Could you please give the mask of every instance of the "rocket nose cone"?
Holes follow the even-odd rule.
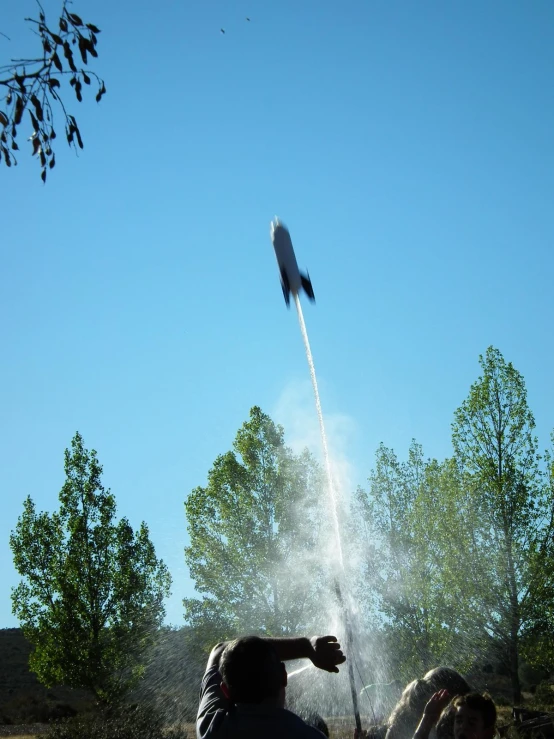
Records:
[[[274,239],[274,235],[276,230],[280,225],[280,222],[276,215],[275,217],[270,223],[270,235],[272,240]]]
[[[274,232],[279,230],[288,231],[288,230],[285,224],[277,217],[275,217],[271,222],[270,226],[271,232]]]

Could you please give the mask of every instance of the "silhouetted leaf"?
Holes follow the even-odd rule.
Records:
[[[62,17],[59,22],[60,29],[64,32],[67,32],[68,30],[68,25],[66,20]]]
[[[63,42],[62,38],[58,35],[54,33],[51,33],[51,36],[54,41],[57,45],[61,45],[64,43]]]
[[[87,46],[86,39],[80,35],[79,40],[79,48],[84,65],[85,64],[87,64]]]
[[[91,81],[89,76],[83,71],[82,72],[83,81],[88,85],[90,85]]]
[[[78,82],[75,88],[75,89],[77,100],[80,102],[82,102],[82,95],[81,91],[82,85],[79,83]]]
[[[42,121],[44,120],[42,107],[37,97],[33,94],[32,96],[31,94],[31,101],[34,107],[35,107],[36,117],[38,121]]]
[[[56,78],[49,78],[48,81],[48,83],[51,89],[60,87],[60,81]]]
[[[67,131],[66,135],[68,143],[70,146],[73,142],[73,127],[70,127]]]
[[[70,67],[73,72],[77,72],[77,69],[75,65],[73,57],[73,53],[69,44],[66,40],[63,45],[64,51],[64,55],[66,58]]]
[[[5,162],[8,167],[11,167],[11,157],[8,149],[4,146],[2,146],[2,153],[4,154]]]
[[[11,92],[12,91],[8,92],[6,99],[6,104],[9,105],[11,104],[12,100],[12,96]]]
[[[0,112],[0,122],[3,126],[7,126],[8,124],[8,117],[2,112]]]
[[[41,151],[40,154],[40,161],[42,166],[45,167],[46,165],[46,157],[44,151]]]
[[[19,125],[21,121],[24,109],[24,104],[22,98],[18,95],[15,106],[14,119],[14,124]]]
[[[74,87],[77,81],[75,77],[72,77],[70,80],[70,86]]]
[[[52,129],[49,138],[52,140],[56,138],[56,134],[54,130],[55,129]]]
[[[19,149],[18,145],[16,141],[12,140],[11,148],[14,150],[19,150]]]
[[[38,132],[39,128],[39,126],[38,122],[36,118],[30,110],[29,109],[29,114],[32,122],[34,131],[37,132]]]
[[[46,181],[46,169],[43,169],[41,173],[41,178],[44,184]]]
[[[98,27],[93,24],[87,22],[86,27],[94,33],[100,33],[101,31]]]
[[[0,141],[7,143],[7,137],[4,130],[0,136]]]
[[[58,53],[54,53],[52,57],[52,60],[57,69],[61,72],[63,69],[61,62],[57,54]]]
[[[26,91],[26,87],[24,84],[24,77],[20,75],[16,74],[15,73],[14,78],[15,80],[18,84],[22,92],[25,93]]]
[[[43,44],[43,46],[45,53],[50,53],[52,49],[51,45],[50,44],[47,39],[44,39]]]
[[[32,141],[33,152],[33,155],[36,155],[40,147],[40,141],[38,136],[35,136]]]
[[[79,147],[82,149],[84,148],[83,142],[81,137],[79,129],[76,126],[75,130],[75,134],[76,134]]]
[[[73,13],[68,13],[68,16],[73,23],[77,26],[82,26],[83,22],[79,16]]]
[[[55,164],[55,156],[53,155],[49,163],[49,168],[52,169],[54,168]]]
[[[96,96],[96,101],[99,102],[104,94],[106,93],[106,89],[104,83],[103,83],[99,91]]]

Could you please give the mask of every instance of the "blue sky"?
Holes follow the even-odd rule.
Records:
[[[550,0],[362,2],[227,0],[145,3],[76,0],[72,9],[102,28],[94,70],[104,77],[108,93],[98,106],[91,95],[69,105],[80,125],[86,147],[77,159],[58,136],[57,165],[43,187],[37,164],[23,151],[17,169],[1,169],[0,302],[3,352],[0,367],[0,492],[3,504],[0,538],[0,627],[15,626],[8,592],[17,581],[7,540],[29,493],[40,510],[55,510],[63,478],[63,452],[77,429],[98,452],[106,483],[116,495],[119,514],[149,524],[153,541],[175,577],[167,621],[182,624],[181,598],[192,593],[182,552],[187,540],[183,501],[193,487],[204,484],[213,459],[228,448],[254,403],[293,429],[297,441],[315,422],[305,357],[294,311],[285,308],[269,234],[269,220],[277,213],[289,227],[300,267],[309,269],[318,303],[304,310],[334,444],[348,460],[353,484],[364,483],[380,440],[403,456],[413,436],[431,457],[449,455],[451,418],[479,373],[478,356],[492,343],[524,374],[543,447],[554,424],[552,314],[554,163],[553,45],[554,7]],[[22,19],[37,12],[32,0],[3,0],[0,59],[29,54],[35,41]],[[46,0],[47,17],[53,18],[62,2]]]

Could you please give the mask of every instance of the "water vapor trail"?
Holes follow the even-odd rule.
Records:
[[[315,399],[328,482],[329,495],[335,531],[335,536],[341,574],[344,574],[344,563],[341,538],[336,491],[333,479],[329,452],[314,363],[300,301],[298,294],[294,292],[293,294],[306,353]],[[335,571],[334,584],[337,601],[342,612],[346,637],[346,645],[349,656],[348,663],[349,680],[357,732],[361,736],[361,724],[353,668],[353,635],[348,610],[344,601],[339,580]]]
[[[310,664],[291,672],[290,671],[287,675],[288,678],[295,676],[302,673],[306,670],[311,668],[313,666]]]
[[[306,327],[298,294],[294,292],[294,298],[297,311],[302,336],[305,348],[314,393],[323,450],[328,486],[328,490],[330,499],[334,525],[336,542],[341,570],[344,570],[344,564],[338,512],[338,507],[329,454],[326,434],[314,363]]]

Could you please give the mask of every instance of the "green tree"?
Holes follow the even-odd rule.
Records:
[[[190,627],[177,628],[165,626],[160,629],[158,638],[146,655],[147,663],[144,676],[135,690],[128,696],[128,700],[146,706],[152,706],[165,720],[166,725],[195,721],[198,705],[198,690],[206,665],[206,656],[198,645],[197,640]]]
[[[456,459],[463,481],[451,502],[455,517],[447,519],[450,529],[457,533],[446,540],[445,570],[448,574],[448,588],[457,592],[460,610],[467,622],[480,628],[484,645],[493,645],[499,657],[510,672],[514,703],[521,702],[521,691],[518,671],[521,649],[546,627],[545,618],[553,612],[554,594],[554,491],[551,481],[551,459],[547,456],[548,474],[540,466],[533,414],[527,405],[527,395],[523,376],[494,348],[490,346],[484,357],[479,357],[483,374],[471,387],[469,395],[456,412],[453,427],[453,441]]]
[[[24,510],[10,539],[16,569],[24,579],[12,592],[13,611],[20,621],[25,635],[34,646],[29,665],[45,685],[62,684],[90,689],[101,701],[112,701],[119,698],[137,682],[143,671],[142,655],[155,638],[164,616],[163,599],[169,595],[171,579],[166,566],[157,559],[144,522],[135,534],[127,519],[115,520],[116,508],[115,498],[101,483],[102,470],[95,451],[86,451],[81,435],[77,433],[65,455],[66,480],[59,495],[60,507],[54,514],[37,513],[30,497],[24,502]]]
[[[15,152],[20,149],[15,138],[27,112],[30,125],[25,134],[30,130],[31,134],[29,139],[32,153],[40,163],[42,181],[46,181],[47,170],[55,167],[54,141],[56,134],[54,126],[55,111],[62,116],[66,139],[70,147],[83,149],[83,140],[75,117],[67,111],[64,101],[62,83],[68,79],[78,102],[82,102],[84,90],[94,81],[97,86],[96,101],[100,101],[106,90],[104,82],[97,74],[89,69],[90,57],[97,58],[97,35],[101,32],[93,23],[85,23],[76,13],[68,11],[69,0],[63,0],[56,29],[48,25],[43,8],[38,0],[39,19],[26,18],[40,41],[40,52],[35,58],[15,59],[0,68],[0,89],[5,91],[0,109],[0,159],[9,167],[18,163]]]
[[[467,669],[471,661],[471,651],[460,647],[463,640],[455,603],[442,584],[442,540],[435,524],[437,517],[432,512],[441,506],[441,491],[454,484],[452,465],[424,459],[422,447],[413,440],[406,462],[400,462],[394,451],[381,444],[376,454],[376,463],[369,479],[369,491],[359,489],[356,503],[359,541],[363,552],[363,575],[361,583],[361,602],[366,606],[366,616],[382,630],[393,672],[407,680],[420,675],[438,664],[446,662],[460,669]]]
[[[208,475],[208,485],[192,491],[185,504],[190,544],[185,550],[185,559],[202,599],[184,599],[185,618],[206,645],[248,630],[275,636],[295,633],[307,627],[318,610],[315,605],[322,577],[318,546],[320,527],[317,506],[324,489],[319,467],[307,451],[297,456],[284,444],[284,431],[257,407],[252,407],[249,418],[237,433],[232,450],[218,457]]]

